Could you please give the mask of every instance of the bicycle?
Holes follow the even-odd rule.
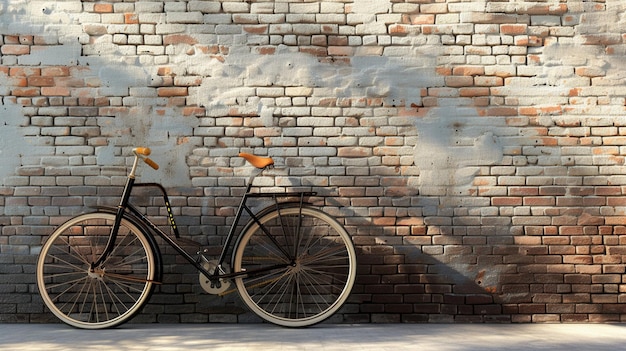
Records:
[[[253,191],[253,182],[256,176],[274,165],[274,159],[243,153],[239,155],[255,167],[250,177],[218,259],[210,261],[205,255],[206,251],[198,251],[195,257],[178,244],[178,240],[191,240],[180,237],[165,188],[157,183],[135,183],[135,177],[140,159],[156,170],[159,166],[148,157],[151,152],[149,148],[133,148],[134,160],[117,208],[100,207],[93,212],[75,216],[57,228],[43,245],[37,263],[37,286],[45,304],[55,316],[65,323],[78,328],[95,329],[115,327],[133,318],[148,301],[155,285],[162,284],[162,260],[156,236],[172,247],[199,271],[200,283],[204,290],[213,294],[224,294],[236,290],[249,309],[266,321],[286,327],[303,327],[322,322],[334,314],[346,301],[354,284],[356,273],[356,254],[351,238],[343,226],[333,218],[306,201],[316,192],[273,192]],[[138,187],[158,188],[163,198],[172,234],[167,234],[130,202],[132,190]],[[255,212],[247,202],[256,198],[271,199],[272,204]],[[251,218],[236,235],[239,222],[245,212]],[[230,266],[226,258],[232,245]],[[235,288],[230,288],[234,280]]]

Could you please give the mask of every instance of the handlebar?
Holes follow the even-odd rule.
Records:
[[[134,153],[139,154],[145,156],[149,156],[151,153],[151,149],[147,147],[136,147],[138,148],[134,148],[133,151]]]
[[[138,147],[133,149],[133,153],[139,158],[141,159],[147,164],[154,169],[157,170],[159,169],[159,165],[148,157],[151,153],[151,149],[147,147]]]

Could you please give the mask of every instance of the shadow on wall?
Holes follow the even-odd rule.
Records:
[[[18,39],[47,33],[37,39],[44,43],[37,50],[17,57],[14,63],[40,67],[68,67],[68,72],[54,78],[56,85],[80,84],[81,96],[76,98],[77,106],[68,104],[69,116],[50,106],[42,106],[37,113],[42,121],[65,117],[56,120],[53,126],[73,128],[67,139],[38,136],[26,126],[32,110],[19,105],[19,99],[29,99],[26,91],[14,88],[11,96],[3,96],[0,136],[0,161],[9,166],[0,168],[0,185],[10,179],[19,167],[50,167],[67,172],[82,172],[107,177],[125,175],[127,160],[125,148],[137,145],[151,146],[163,169],[157,172],[146,169],[141,180],[159,182],[174,188],[193,186],[211,188],[219,177],[229,186],[234,164],[231,160],[242,147],[260,148],[284,164],[297,164],[288,151],[299,145],[272,144],[259,137],[247,145],[230,124],[229,108],[238,107],[239,116],[258,118],[259,125],[277,130],[280,138],[290,135],[290,124],[281,124],[280,117],[299,117],[298,110],[267,104],[256,93],[256,89],[275,86],[317,91],[315,98],[380,99],[388,106],[413,107],[422,106],[422,89],[445,86],[444,78],[435,73],[440,48],[427,45],[415,45],[409,55],[385,56],[354,56],[349,65],[325,63],[308,54],[291,52],[287,46],[278,46],[275,55],[254,54],[244,45],[232,47],[228,55],[216,59],[200,50],[191,50],[188,43],[172,43],[174,67],[169,75],[158,71],[158,67],[145,65],[137,55],[130,55],[93,29],[90,36],[73,18],[67,7],[80,6],[80,2],[61,2],[21,6],[27,3],[3,0],[0,20],[8,25],[0,30]],[[523,261],[523,248],[516,246],[510,217],[502,216],[476,184],[493,185],[482,169],[501,163],[508,147],[514,147],[519,130],[507,126],[504,119],[480,116],[472,107],[451,106],[434,108],[423,118],[415,118],[416,136],[413,157],[420,176],[400,174],[401,182],[420,194],[398,199],[386,199],[382,206],[394,207],[394,201],[409,203],[406,218],[422,223],[425,232],[409,236],[386,235],[384,225],[368,222],[369,210],[352,210],[349,197],[338,200],[339,214],[360,224],[349,223],[361,248],[359,282],[352,301],[364,313],[380,313],[410,308],[416,321],[425,315],[441,314],[444,321],[451,315],[480,315],[496,318],[504,313],[503,300],[529,302],[529,292],[524,290],[502,293],[502,287],[511,276],[522,273],[517,260]],[[543,90],[563,83],[557,71],[551,71],[561,60],[576,59],[594,60],[592,66],[606,68],[609,76],[621,78],[624,62],[593,58],[602,52],[578,50],[573,56],[568,48],[556,45],[545,51],[545,61],[555,60],[539,77]],[[169,84],[168,79],[186,74],[201,79],[197,86],[174,90],[158,90]],[[301,164],[301,168],[290,171],[287,180],[318,175],[314,164]],[[365,169],[370,166],[366,157],[338,158],[346,166]],[[180,115],[185,104],[207,108],[199,118]],[[67,91],[41,89],[48,98],[65,99]],[[350,116],[360,120],[366,129],[377,123],[352,110]],[[97,132],[76,128],[75,121],[84,119],[84,127],[96,127]],[[174,282],[191,284],[198,278],[188,271],[187,279]],[[225,129],[232,133],[228,142],[217,142]],[[550,157],[560,158],[559,148],[550,148]],[[503,87],[501,91],[515,95],[515,87]],[[204,201],[200,206],[203,215],[211,205]],[[349,127],[341,137],[355,137]],[[307,186],[307,181],[298,180],[293,186]],[[382,139],[375,139],[372,147],[382,146]],[[315,116],[307,127],[317,128]],[[378,6],[372,2],[361,1],[359,5]],[[317,155],[319,148],[310,150],[310,158]],[[322,190],[323,195],[336,196],[332,191]],[[334,207],[330,196],[325,205]],[[162,294],[163,303],[171,295]],[[67,144],[52,144],[65,139]],[[448,100],[460,106],[462,101]],[[105,103],[94,96],[107,98]]]

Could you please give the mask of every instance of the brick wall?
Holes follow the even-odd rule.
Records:
[[[52,321],[36,292],[34,266],[39,247],[56,225],[91,205],[116,203],[130,161],[129,148],[136,145],[152,146],[162,171],[141,170],[141,181],[160,181],[169,189],[184,235],[214,249],[220,242],[250,168],[235,156],[241,151],[273,156],[281,167],[259,181],[271,188],[311,188],[321,194],[318,204],[346,225],[359,252],[359,275],[351,299],[334,322],[548,322],[621,321],[625,315],[626,167],[625,66],[625,5],[618,1],[431,1],[427,0],[221,1],[13,1],[0,5],[0,229],[0,322]],[[219,298],[202,294],[197,274],[165,248],[165,280],[137,322],[254,321],[235,295]],[[165,212],[148,198],[146,210],[165,221]]]

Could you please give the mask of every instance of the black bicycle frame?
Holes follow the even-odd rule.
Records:
[[[129,202],[133,187],[152,187],[160,190],[168,214],[169,224],[176,238],[181,238],[176,224],[165,188],[157,183],[147,183],[135,184],[134,178],[129,177],[125,186],[121,200],[116,212],[115,221],[104,253],[91,265],[92,269],[101,265],[112,252],[123,217],[129,213],[166,242],[210,280],[217,281],[221,278],[227,279],[245,275],[252,275],[288,266],[293,264],[293,255],[284,251],[281,245],[277,245],[285,256],[290,258],[290,263],[266,267],[258,270],[226,273],[221,273],[220,269],[226,258],[228,250],[231,245],[244,210],[260,228],[271,240],[275,241],[255,213],[247,204],[248,198],[270,197],[274,199],[276,210],[280,210],[278,197],[300,197],[299,209],[301,209],[304,201],[304,197],[313,196],[314,192],[261,193],[251,193],[252,182],[249,183],[238,207],[235,218],[231,226],[219,257],[217,266],[213,272],[209,272],[199,261],[191,255],[173,239],[155,224],[144,214]],[[263,209],[257,213],[264,213]]]

